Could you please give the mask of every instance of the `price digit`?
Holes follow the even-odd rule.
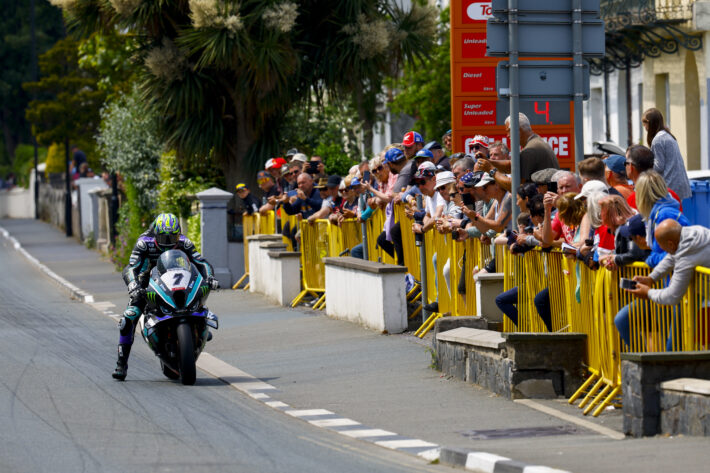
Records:
[[[550,106],[549,102],[545,102],[545,109],[541,110],[539,108],[539,102],[534,102],[534,109],[536,114],[545,116],[545,123],[548,124],[552,124],[550,123],[549,112]]]

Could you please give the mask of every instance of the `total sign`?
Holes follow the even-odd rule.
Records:
[[[472,1],[470,0],[462,2],[464,11],[463,12],[463,23],[472,23],[485,22],[492,14],[492,1]]]
[[[564,169],[574,169],[574,161],[571,148],[573,145],[572,134],[563,132],[541,132],[540,137],[548,143],[557,157],[561,168]],[[509,147],[510,145],[507,136],[496,134],[489,134],[488,136],[490,143],[497,141],[501,141]],[[472,154],[473,150],[469,147],[473,140],[474,136],[466,134],[463,138],[464,148],[466,152]]]

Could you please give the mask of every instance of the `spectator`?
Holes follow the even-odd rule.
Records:
[[[479,182],[474,186],[483,190],[487,199],[494,199],[495,201],[487,214],[484,216],[464,208],[464,214],[471,220],[471,224],[482,232],[492,230],[499,233],[512,228],[511,220],[512,200],[510,193],[500,186],[494,178],[488,175],[483,175]]]
[[[384,156],[377,156],[371,160],[370,165],[375,180],[374,185],[367,182],[364,183],[366,190],[373,194],[371,201],[367,203],[371,207],[377,207],[384,208],[388,203],[392,201],[393,195],[394,184],[397,178],[396,174],[390,172],[388,164],[385,161]]]
[[[645,262],[653,269],[667,254],[654,238],[655,228],[662,222],[667,219],[677,220],[683,226],[689,226],[689,221],[681,212],[679,203],[670,196],[665,182],[660,174],[654,171],[646,171],[639,178],[636,184],[636,201],[639,213],[645,217],[647,240],[652,252]]]
[[[677,330],[678,306],[691,282],[696,266],[710,267],[710,230],[701,226],[683,226],[679,221],[668,219],[658,225],[654,231],[655,240],[664,251],[666,255],[653,270],[649,276],[636,276],[632,279],[637,282],[636,288],[628,291],[642,299],[649,299],[657,304],[674,306],[671,312],[673,319],[670,333],[666,343],[666,351],[673,351],[673,331]],[[636,306],[636,310],[644,306],[637,301],[633,301],[630,305],[626,306],[617,315],[614,322],[623,340],[630,346],[629,312],[635,310],[629,306]],[[666,276],[672,269],[673,273],[668,284],[664,289],[650,289],[654,284]]]
[[[308,162],[308,158],[305,154],[301,153],[295,153],[292,157],[290,162],[299,162],[301,165],[301,169],[306,162]],[[296,151],[294,150],[289,150],[292,151]]]
[[[532,173],[541,169],[552,168],[559,169],[559,164],[556,156],[549,144],[532,131],[529,120],[525,114],[519,113],[519,124],[520,144],[523,148],[520,153],[520,174],[521,182],[530,181]],[[511,160],[501,160],[493,161],[479,158],[476,169],[489,173],[501,187],[507,190],[511,190],[511,178],[505,174],[511,172]],[[510,116],[505,120],[506,131],[510,140]]]
[[[653,169],[654,163],[654,157],[652,151],[647,147],[640,145],[632,145],[627,150],[625,164],[628,177],[635,185],[642,173]],[[629,197],[627,202],[632,208],[636,209],[636,194],[634,191]],[[670,187],[668,190],[672,197],[679,202],[681,212],[682,210],[682,203],[680,198]]]
[[[284,188],[284,192],[288,192],[297,189],[297,180],[298,176],[301,172],[302,168],[302,163],[296,160],[292,160],[291,162],[284,166],[282,166],[284,173],[282,177],[286,184]]]
[[[600,217],[600,228],[599,233],[605,232],[614,237],[611,244],[602,244],[603,237],[599,234],[599,244],[597,261],[603,266],[609,269],[616,269],[616,264],[617,248],[627,251],[628,245],[628,238],[622,235],[626,223],[630,218],[634,216],[634,211],[629,207],[622,195],[604,195],[598,202]]]
[[[274,210],[277,204],[277,199],[281,194],[272,177],[265,169],[257,173],[257,183],[263,193],[262,202],[262,207],[258,210],[262,215],[269,211]]]
[[[516,197],[516,204],[519,208],[521,212],[529,212],[528,204],[529,200],[536,195],[538,195],[538,190],[537,186],[533,183],[524,183],[519,186],[517,190]]]
[[[556,183],[556,175],[562,171],[554,168],[548,168],[534,172],[531,176],[531,182],[537,186],[537,192],[543,195],[549,191],[555,192],[557,191],[555,183]]]
[[[654,169],[663,177],[669,188],[673,189],[681,199],[690,198],[692,194],[684,162],[677,141],[665,124],[663,116],[659,110],[654,107],[645,111],[642,118],[642,123],[647,133],[647,142],[654,156]]]
[[[257,212],[259,212],[260,204],[259,200],[251,194],[247,186],[243,183],[236,184],[236,189],[237,195],[243,202],[245,210],[244,209],[243,215],[251,215]]]
[[[442,137],[442,143],[445,150],[447,154],[451,155],[452,151],[453,151],[452,138],[452,130],[448,130]]]
[[[429,162],[432,164],[434,169],[437,169],[433,161],[434,156],[431,151],[426,149],[422,149],[415,154],[414,160],[418,169],[421,164],[425,162]]]
[[[484,135],[475,135],[471,142],[469,144],[469,148],[467,151],[469,155],[473,156],[474,160],[483,159],[489,159],[489,138]]]
[[[433,159],[432,160],[439,170],[451,171],[451,166],[449,158],[444,151],[442,145],[435,141],[431,141],[425,145],[424,149],[431,151],[433,155]]]
[[[393,204],[402,199],[399,191],[404,191],[410,184],[411,178],[414,174],[414,161],[408,161],[400,148],[393,146],[386,150],[384,157],[384,161],[391,172],[397,175],[394,186],[388,193],[392,196],[392,200],[387,203],[385,225],[383,231],[377,238],[377,245],[384,251],[392,257],[396,253],[397,264],[404,265],[404,255],[401,236],[401,230],[399,222],[395,222]]]
[[[435,170],[430,167],[423,164],[418,170],[415,176],[419,190],[425,197],[424,208],[425,208],[422,220],[423,224],[415,223],[412,226],[412,232],[422,234],[434,227],[436,220],[442,216],[447,205],[445,201],[435,189],[436,185],[436,175]]]
[[[395,199],[395,203],[401,201],[403,191],[404,192],[410,187],[412,179],[417,170],[417,166],[415,160],[407,160],[405,154],[397,148],[393,148],[387,151],[390,157],[391,158],[385,158],[391,172],[398,175],[394,185]]]
[[[629,197],[633,192],[633,186],[629,185],[626,173],[625,158],[620,155],[612,154],[603,160],[605,167],[605,178],[607,183],[618,192],[627,202]]]
[[[322,200],[318,192],[314,187],[313,179],[309,173],[302,173],[297,177],[298,189],[295,195],[290,197],[286,194],[280,198],[284,211],[289,215],[300,215],[302,219],[306,219],[322,208]],[[296,244],[298,239],[297,228],[286,228],[286,225],[283,230],[283,235],[289,237],[296,248]]]
[[[405,155],[407,159],[413,158],[419,150],[420,151],[424,146],[424,141],[422,135],[415,131],[410,131],[404,135],[402,142],[403,150]]]
[[[650,254],[650,248],[646,241],[646,231],[642,216],[639,213],[629,218],[626,223],[620,227],[616,233],[615,244],[615,254],[600,260],[601,264],[609,270],[613,270],[618,268],[635,262],[644,261]],[[604,221],[604,208],[602,211],[602,218]]]
[[[279,157],[267,160],[265,164],[265,170],[270,174],[273,179],[276,186],[279,192],[282,193],[287,183],[282,178],[282,174],[281,169],[286,163],[285,159]]]
[[[286,152],[285,157],[286,162],[291,162],[296,155],[300,154],[297,149],[293,148],[291,148]],[[307,161],[305,160],[305,158],[303,162]]]
[[[312,156],[308,166],[302,171],[311,174],[314,180],[320,179],[329,177],[325,173],[324,165],[320,156]]]
[[[459,160],[452,164],[452,171],[457,180],[467,173],[473,171],[475,166],[475,162],[472,157],[463,155]]]
[[[506,144],[499,140],[495,142],[489,146],[489,159],[493,161],[510,160],[510,153],[509,149]]]
[[[319,191],[322,201],[321,208],[310,216],[308,217],[307,222],[312,223],[319,219],[324,219],[329,217],[333,213],[336,208],[340,208],[342,203],[342,198],[339,194],[339,190],[342,180],[338,175],[328,176],[328,179],[323,178],[319,179],[318,183],[315,187]]]

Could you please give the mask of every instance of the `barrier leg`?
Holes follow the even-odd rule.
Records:
[[[238,289],[240,284],[245,281],[245,280],[249,275],[248,271],[233,285],[232,289],[234,290]]]
[[[246,291],[248,290],[250,286],[250,282],[248,283],[244,286],[243,290]]]
[[[572,395],[568,401],[569,404],[573,404],[596,379],[598,375],[596,373],[592,373],[589,377],[577,391]]]
[[[583,408],[590,400],[594,399],[594,397],[596,393],[601,387],[604,383],[604,379],[600,377],[600,378],[590,391],[589,391],[585,397],[581,402],[579,406],[579,408]]]
[[[421,339],[428,333],[429,329],[430,330],[434,327],[436,320],[443,317],[443,314],[435,313],[434,314],[434,318],[427,323],[425,322],[423,325],[424,330],[417,336]],[[431,317],[427,320],[431,319]]]
[[[318,310],[321,308],[321,305],[325,306],[325,292],[316,302],[313,306],[313,309]]]
[[[584,410],[583,413],[585,415],[592,411],[592,410],[601,400],[605,398],[608,393],[612,388],[612,385],[606,384],[603,389],[589,404]]]
[[[594,411],[592,415],[596,417],[607,407],[618,394],[621,390],[621,386],[616,386],[611,392],[598,407]]]
[[[409,315],[408,319],[412,319],[417,316],[418,313],[422,310],[422,306],[421,305],[416,308],[411,315]]]
[[[419,333],[432,321],[433,318],[435,320],[437,315],[439,315],[436,313],[432,313],[426,320],[414,333],[415,336],[420,334]]]
[[[291,303],[291,307],[296,307],[303,299],[306,295],[310,294],[310,290],[303,290]]]

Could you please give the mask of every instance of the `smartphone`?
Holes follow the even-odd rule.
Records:
[[[370,182],[370,171],[368,170],[363,172],[363,182]]]
[[[317,174],[318,172],[318,168],[319,162],[315,161],[310,161],[307,168],[306,172],[310,174]]]
[[[287,196],[290,198],[291,197],[293,197],[297,195],[297,190],[292,190],[287,192]]]
[[[557,182],[551,182],[547,184],[547,188],[549,192],[557,193],[558,191]]]
[[[620,278],[619,286],[621,289],[625,289],[630,290],[636,289],[637,285],[637,282],[631,279],[624,278]]]
[[[566,253],[575,254],[577,253],[577,248],[573,246],[566,243],[562,243],[561,250]]]

